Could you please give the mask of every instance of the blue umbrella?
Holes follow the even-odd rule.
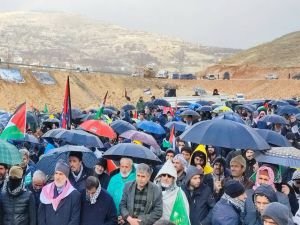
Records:
[[[113,110],[108,108],[104,108],[103,113],[103,114],[107,114],[105,115],[110,114],[116,114],[116,111]]]
[[[171,107],[171,105],[167,100],[163,99],[156,99],[152,101],[153,105],[162,106]]]
[[[203,106],[197,109],[196,111],[199,112],[211,112],[212,111],[212,107],[210,106],[204,105],[206,106]]]
[[[135,106],[130,104],[127,104],[123,106],[122,107],[121,109],[125,111],[135,110]]]
[[[192,116],[194,120],[195,119],[199,119],[200,117],[199,113],[196,112],[196,111],[189,109],[188,109],[184,111],[180,114],[181,117]]]
[[[283,106],[288,105],[290,104],[286,101],[278,100],[273,100],[268,103],[272,105]]]
[[[164,129],[160,124],[150,121],[142,121],[137,124],[137,128],[138,128],[145,131],[146,132],[160,135],[165,134],[165,130]]]
[[[60,159],[64,160],[64,161],[68,162],[68,160],[69,152],[74,151],[78,152],[82,152],[83,158],[83,163],[86,167],[91,168],[93,168],[97,162],[97,158],[95,154],[90,150],[89,149],[82,146],[64,145],[64,146],[50,150],[49,153],[42,155],[36,166],[37,169],[41,170],[48,175],[52,175],[54,174],[56,162]]]
[[[278,115],[282,115],[286,114],[289,115],[296,114],[300,113],[300,109],[296,107],[290,105],[286,105],[286,106],[279,107],[277,113]]]
[[[72,108],[71,111],[72,120],[81,119],[85,116],[85,113],[84,115],[80,109]]]
[[[211,102],[203,100],[200,100],[195,102],[203,106],[208,106],[212,105]]]
[[[39,140],[34,136],[26,133],[22,139],[12,139],[10,140],[14,143],[20,143],[27,142],[35,144],[40,144]]]
[[[289,103],[290,105],[294,106],[298,106],[299,104],[299,102],[293,99],[285,99],[287,100],[283,100]]]
[[[52,129],[48,131],[44,134],[43,134],[42,138],[47,138],[45,139],[50,138],[54,138],[57,134],[66,130],[67,129],[60,128],[56,128],[58,129]]]
[[[191,103],[188,107],[189,109],[194,110],[199,109],[197,108],[201,107],[201,105],[197,103]]]
[[[170,121],[172,122],[167,122],[169,123],[165,124],[165,128],[166,127],[170,129],[174,126],[175,126],[175,130],[178,131],[182,132],[185,131],[185,130],[187,126],[187,124],[180,121]]]
[[[257,133],[265,139],[269,144],[274,145],[280,147],[290,147],[291,145],[287,138],[280,134],[274,131],[267,129],[255,129]]]
[[[121,134],[129,130],[136,130],[136,129],[133,125],[126,121],[122,120],[117,120],[113,122],[110,125],[114,130],[116,133]]]
[[[242,124],[245,124],[245,122],[239,115],[239,114],[232,112],[227,112],[223,113],[213,119],[222,119],[234,121]]]
[[[191,103],[192,102],[182,101],[177,103],[177,107],[188,107]]]
[[[296,119],[299,120],[300,120],[300,114],[299,112],[296,116]]]
[[[300,166],[300,150],[293,147],[273,147],[273,148],[267,151],[263,152],[259,152],[255,157],[256,161],[261,162],[274,164],[294,168],[299,168]]]
[[[243,104],[245,105],[239,105],[234,108],[237,109],[241,108],[245,109],[250,112],[254,112],[256,109],[256,107],[252,105],[248,104]]]
[[[161,162],[159,158],[149,149],[141,145],[129,143],[121,143],[114,146],[109,149],[104,153],[103,158],[119,161],[121,158],[125,157],[132,158],[133,162],[136,163],[143,163],[155,165],[161,164]]]
[[[114,111],[118,111],[119,110],[115,107],[113,106],[105,106],[105,108],[110,109]]]
[[[153,109],[159,107],[155,105],[154,105],[152,101],[148,101],[150,102],[146,102],[145,105],[146,106],[150,109]]]
[[[180,138],[188,142],[210,145],[227,148],[242,149],[263,150],[270,149],[270,147],[264,139],[252,128],[242,124],[230,120],[218,119],[212,120],[199,122],[195,124],[183,133]]]
[[[275,115],[267,115],[262,118],[261,121],[268,123],[268,122],[270,123],[277,124],[281,124],[285,125],[289,123],[288,122],[284,117],[277,115],[273,114]]]

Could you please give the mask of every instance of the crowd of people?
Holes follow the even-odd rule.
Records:
[[[29,129],[43,144],[33,147],[27,143],[23,144],[19,151],[22,156],[22,163],[15,165],[0,164],[0,225],[145,225],[274,225],[285,225],[300,224],[299,200],[300,196],[300,171],[295,168],[291,168],[269,163],[260,163],[256,161],[255,151],[251,149],[227,149],[216,146],[198,144],[187,142],[179,137],[181,132],[175,132],[176,139],[173,144],[167,141],[170,135],[170,130],[166,129],[167,135],[160,136],[152,134],[161,148],[159,153],[155,152],[162,162],[162,165],[150,165],[143,163],[136,164],[133,158],[123,156],[120,161],[116,162],[117,168],[110,172],[108,168],[108,160],[100,157],[93,168],[88,168],[83,161],[83,152],[70,151],[67,161],[59,159],[56,163],[54,174],[49,175],[37,169],[35,165],[48,147],[54,145],[43,141],[42,133],[57,126],[52,127],[42,128],[35,131]],[[299,135],[298,120],[294,114],[286,115],[287,124],[279,124],[267,123],[260,121],[264,116],[276,113],[277,108],[266,101],[252,112],[240,107],[235,110],[248,126],[272,130],[285,137],[294,147],[299,149]],[[138,101],[136,107],[138,122],[146,120],[158,123],[164,128],[167,122],[179,120],[186,124],[187,128],[200,121],[213,119],[219,113],[193,110],[199,113],[199,119],[192,116],[177,117],[176,113],[171,110],[164,110],[160,107],[148,107],[141,97]],[[126,110],[109,116],[111,120],[124,120],[136,126],[137,121],[132,112]],[[118,136],[115,140],[101,139],[105,144],[104,152],[114,145],[131,141]],[[47,154],[52,153],[50,148]]]

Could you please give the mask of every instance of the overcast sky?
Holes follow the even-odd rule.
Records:
[[[248,48],[269,41],[287,33],[300,30],[300,0],[8,0],[1,0],[1,11],[16,10],[49,10],[73,12],[83,14],[95,19],[115,24],[132,29],[159,33],[181,38],[185,40],[206,45],[225,47],[242,48]]]

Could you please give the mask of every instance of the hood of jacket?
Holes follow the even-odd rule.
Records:
[[[177,180],[177,172],[171,160],[169,160],[165,162],[165,163],[159,171],[154,180],[156,184],[157,183],[158,183],[160,179],[160,177],[162,174],[166,174],[170,175],[175,178],[175,184]]]
[[[194,166],[190,165],[187,169],[185,178],[185,182],[184,182],[186,186],[188,186],[190,181],[192,177],[196,175],[201,175],[199,176],[203,177],[203,172],[201,170]],[[202,179],[201,180],[202,182]]]
[[[198,145],[194,152],[192,153],[190,161],[190,165],[191,165],[195,166],[194,162],[194,158],[197,156],[204,157],[205,165],[203,169],[205,175],[208,174],[212,173],[213,172],[213,168],[210,165],[208,161],[208,156],[206,150],[205,145],[200,145],[202,144]]]
[[[265,184],[260,185],[254,192],[253,197],[253,203],[255,200],[255,196],[258,195],[262,195],[266,197],[267,197],[270,202],[276,202],[278,201],[276,193],[273,188],[272,186]]]
[[[270,203],[265,209],[262,215],[264,217],[268,217],[272,219],[279,225],[293,225],[294,223],[292,219],[292,216],[290,211],[286,206],[282,204],[277,202],[272,202],[274,203]]]

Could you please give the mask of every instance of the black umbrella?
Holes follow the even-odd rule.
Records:
[[[84,115],[80,109],[72,108],[71,111],[71,115],[73,120],[82,119],[85,115],[85,113]]]
[[[188,116],[192,116],[194,120],[195,119],[199,119],[200,117],[200,115],[196,112],[193,110],[188,109],[188,110],[183,111],[180,115],[182,117]]]
[[[133,125],[126,121],[122,120],[117,120],[113,122],[110,125],[115,132],[119,134],[121,134],[129,130],[136,130],[136,129]]]
[[[111,114],[116,114],[117,112],[113,110],[108,108],[104,108],[103,113],[104,114],[108,115]]]
[[[234,121],[242,124],[245,124],[245,121],[241,118],[239,114],[232,112],[227,112],[223,113],[213,119],[222,119]]]
[[[160,106],[171,107],[171,105],[167,100],[163,99],[156,99],[152,101],[153,105],[155,105]]]
[[[127,105],[122,106],[122,110],[126,111],[135,110],[135,106],[130,104],[125,104]]]
[[[198,100],[200,101],[195,102],[203,106],[208,106],[213,105],[210,103],[213,103],[208,101],[202,100]]]
[[[183,133],[180,138],[188,142],[210,145],[227,148],[242,149],[263,150],[270,149],[270,147],[264,139],[252,128],[242,124],[230,120],[218,119],[212,120],[199,122],[195,124]]]
[[[287,105],[279,107],[277,113],[278,115],[282,115],[286,114],[289,115],[296,114],[300,113],[300,109],[296,107],[290,105]]]
[[[161,162],[159,158],[149,149],[141,145],[129,143],[121,143],[114,146],[109,149],[104,153],[103,158],[119,161],[121,158],[125,157],[132,158],[133,162],[136,163],[144,163],[148,164],[157,165],[161,164]]]
[[[192,102],[182,101],[177,103],[177,107],[188,107],[191,103]]]
[[[110,109],[117,112],[118,110],[116,107],[112,106],[105,106],[105,108]]]
[[[36,165],[37,169],[41,170],[48,175],[52,175],[54,174],[56,162],[60,159],[64,160],[64,161],[68,162],[69,152],[74,151],[78,152],[82,152],[83,158],[83,163],[86,167],[91,168],[93,168],[97,162],[97,158],[95,154],[90,150],[89,149],[82,146],[64,145],[64,146],[50,150],[49,153],[42,155],[42,156]]]
[[[212,111],[212,107],[210,106],[205,105],[205,106],[200,107],[195,111],[200,112],[208,112]]]
[[[290,147],[291,145],[287,138],[280,134],[274,131],[266,129],[255,129],[257,133],[263,137],[268,143],[279,147]]]

